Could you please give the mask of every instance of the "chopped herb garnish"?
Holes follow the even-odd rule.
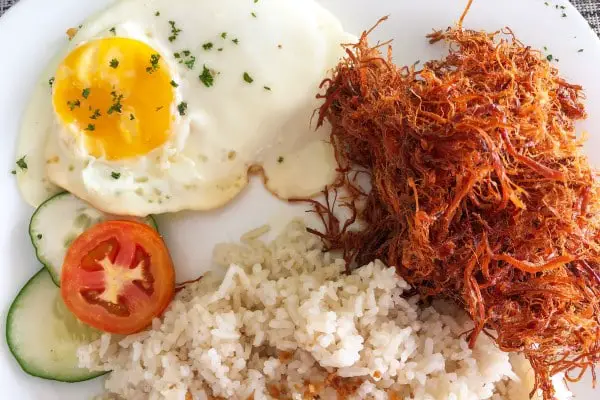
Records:
[[[277,161],[279,164],[283,163],[284,159],[284,157],[280,156],[279,156],[277,160]]]
[[[567,14],[563,12],[561,16],[564,18],[568,17],[567,16]]]
[[[213,47],[213,43],[211,42],[207,42],[202,45],[203,49],[209,51],[207,50],[211,50]]]
[[[233,43],[237,45],[238,43],[239,45],[239,40],[236,38],[232,40]]]
[[[271,91],[271,88],[268,86],[263,86],[264,89],[268,91]]]
[[[543,3],[547,6],[549,6],[549,3],[547,2]]]
[[[111,59],[109,64],[111,68],[115,69],[119,66],[119,62],[116,58],[112,58],[114,59]]]
[[[551,62],[553,60],[553,56],[554,55],[550,54],[546,56],[546,59]]]
[[[222,32],[221,35],[220,35],[222,39],[226,39],[227,37],[227,32]]]
[[[150,74],[158,70],[159,66],[160,55],[156,53],[150,56],[150,66],[146,68],[146,72],[150,73]]]
[[[82,91],[82,95],[84,99],[87,99],[88,98],[90,93],[90,89],[88,88],[84,88]]]
[[[11,170],[11,174],[16,175],[16,170],[12,169],[14,170]]]
[[[48,83],[50,87],[52,87],[55,81],[55,79],[56,78],[53,77],[49,78]]]
[[[243,77],[244,81],[250,84],[253,83],[254,79],[246,72],[244,72]]]
[[[547,46],[545,46],[543,47],[544,51],[547,51],[548,50]]]
[[[100,110],[98,109],[96,109],[92,115],[91,114],[90,119],[94,119],[94,120],[100,117],[101,115]]]
[[[214,83],[214,77],[210,70],[205,66],[207,65],[203,65],[203,70],[202,72],[199,76],[200,81],[207,87],[212,87]]]
[[[160,12],[158,11],[156,11],[154,15],[156,16],[160,16]]]
[[[180,115],[183,116],[186,114],[187,107],[187,103],[185,102],[180,102],[177,107]]]
[[[75,108],[80,107],[80,101],[78,100],[74,100],[76,101],[67,101],[67,105],[68,105],[71,111],[73,111]]]
[[[122,173],[116,172],[112,172],[111,175],[112,178],[116,180],[120,178],[121,174]]]
[[[252,12],[251,13],[252,17],[256,18],[257,17],[256,13]]]
[[[582,53],[584,51],[583,47],[582,49],[580,49],[579,48],[578,53]]]
[[[560,9],[564,9],[563,10],[567,8],[563,5],[562,6],[561,4]]]
[[[115,112],[120,113],[122,112],[122,107],[121,100],[123,99],[123,95],[121,94],[118,95],[115,91],[112,91],[111,94],[113,99],[113,103],[110,107],[107,112],[109,115]]]
[[[129,119],[131,120],[135,120],[135,117],[133,113],[130,113],[130,115]]]
[[[195,60],[196,60],[194,56],[191,56],[189,59],[184,62],[184,64],[189,68],[187,69],[192,69],[194,68]]]
[[[90,131],[95,131],[95,125],[93,124],[88,124],[88,125],[85,129],[85,130]]]
[[[41,234],[37,234],[36,236],[38,240],[41,240],[43,237],[43,235]]]
[[[113,27],[109,29],[109,33],[110,32],[114,35],[116,35],[116,29],[117,28]]]
[[[193,69],[195,64],[196,59],[195,56],[191,55],[191,52],[188,50],[182,50],[184,51],[174,53],[174,57],[179,60],[179,63],[182,64],[186,65],[189,69]]]
[[[22,170],[27,170],[28,168],[28,166],[25,159],[26,159],[26,156],[23,156],[23,157],[16,161],[16,165]]]
[[[181,29],[178,29],[176,26],[175,21],[171,21],[173,20],[169,21],[169,25],[171,26],[171,37],[170,35],[168,39],[171,43],[172,42],[177,39],[178,35],[181,33]]]
[[[254,0],[255,5],[257,3],[258,3],[259,0]]]
[[[164,107],[165,106],[160,106],[156,108],[156,110],[157,112],[163,109]]]
[[[219,51],[219,52],[223,51],[223,48],[218,48],[217,51]]]
[[[170,86],[177,88],[179,85],[173,80],[171,80],[170,84],[172,85]]]

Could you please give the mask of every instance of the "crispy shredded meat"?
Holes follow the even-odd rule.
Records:
[[[577,380],[600,359],[600,190],[591,167],[581,151],[583,140],[576,138],[574,121],[585,118],[582,88],[560,78],[558,70],[537,51],[519,42],[508,28],[492,33],[462,29],[462,18],[458,26],[429,34],[430,43],[445,42],[450,47],[447,57],[426,63],[420,71],[413,67],[396,67],[391,60],[391,46],[383,56],[379,46],[370,47],[367,38],[371,31],[365,32],[357,45],[348,45],[346,57],[322,86],[324,102],[319,114],[320,125],[326,120],[332,124],[331,138],[340,166],[341,178],[329,194],[342,190],[349,195],[336,202],[352,209],[362,228],[351,230],[333,214],[333,204],[313,203],[327,224],[322,236],[329,248],[344,249],[347,259],[361,265],[378,257],[397,267],[399,272],[425,298],[437,296],[456,301],[466,309],[476,325],[469,339],[472,346],[481,332],[493,335],[501,350],[524,353],[535,371],[535,390],[541,389],[546,400],[554,398],[551,376],[564,371],[569,382]],[[367,172],[372,188],[368,191],[360,189],[356,176]]]

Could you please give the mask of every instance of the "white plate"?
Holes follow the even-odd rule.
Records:
[[[0,148],[0,185],[2,192],[0,203],[0,250],[3,260],[0,264],[0,316],[3,325],[11,301],[19,289],[40,267],[35,258],[27,232],[28,222],[33,210],[19,198],[14,176],[10,174],[15,162],[14,148],[21,117],[29,95],[41,72],[56,50],[66,42],[65,29],[77,25],[88,16],[108,4],[109,0],[23,0],[0,19],[0,133],[2,141]],[[586,148],[595,165],[600,165],[600,136],[593,134],[600,131],[600,80],[597,72],[600,65],[600,42],[587,23],[568,2],[533,0],[476,0],[465,25],[473,28],[493,30],[509,25],[522,41],[540,49],[545,46],[558,59],[563,75],[586,88],[589,119],[578,127],[580,131],[587,130],[592,134]],[[185,213],[161,218],[160,223],[177,265],[179,280],[195,277],[210,265],[211,249],[216,242],[236,239],[242,232],[266,222],[282,224],[290,214],[302,215],[302,208],[294,208],[267,195],[259,182],[254,182],[243,194],[225,209],[209,213]],[[391,18],[373,34],[373,39],[395,39],[395,55],[397,63],[412,63],[441,55],[440,47],[428,46],[424,36],[434,28],[445,28],[457,20],[467,0],[321,0],[323,4],[337,15],[349,31],[358,34],[375,23],[379,17],[389,14]],[[64,400],[89,398],[100,390],[101,380],[78,384],[62,384],[33,378],[22,372],[10,354],[5,341],[0,340],[0,399],[33,399]],[[579,400],[600,397],[600,389],[591,390],[589,380],[573,386]]]

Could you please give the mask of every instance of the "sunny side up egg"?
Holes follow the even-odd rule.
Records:
[[[55,190],[53,184],[74,194],[101,210],[115,214],[140,216],[184,210],[205,210],[222,206],[234,197],[247,185],[249,172],[261,172],[269,191],[282,198],[313,196],[334,179],[337,165],[328,137],[328,129],[315,130],[311,120],[318,101],[315,97],[320,83],[343,55],[342,44],[353,40],[335,17],[312,0],[121,0],[83,25],[52,69],[51,88],[38,88],[24,120],[18,157],[25,157],[27,169],[19,172],[19,186],[26,201],[36,206]]]

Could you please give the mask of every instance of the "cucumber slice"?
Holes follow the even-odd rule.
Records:
[[[141,218],[111,215],[101,212],[68,192],[64,192],[52,197],[39,206],[32,216],[29,227],[29,233],[38,259],[48,270],[55,284],[59,286],[62,266],[66,252],[73,240],[90,227],[103,221],[119,219],[124,220],[134,220],[145,223],[157,230],[157,225],[152,217]]]
[[[47,270],[43,268],[23,287],[13,302],[8,312],[6,330],[6,338],[10,350],[24,371],[29,374],[41,378],[66,382],[77,382],[91,379],[101,375],[106,372],[93,372],[78,367],[77,347],[87,344],[99,338],[100,332],[80,322],[67,308],[63,302],[60,294],[60,290],[53,282]]]

